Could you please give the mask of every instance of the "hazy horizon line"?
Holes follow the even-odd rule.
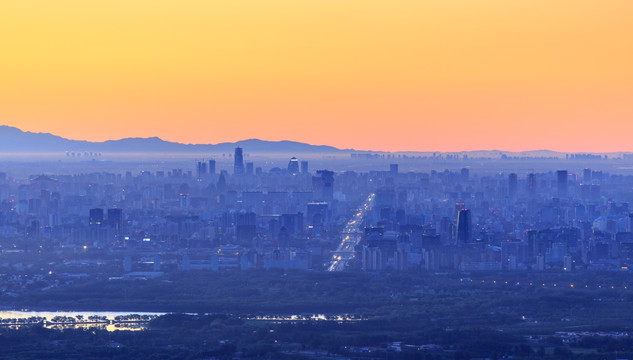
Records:
[[[129,136],[98,141],[79,138],[68,137],[52,133],[52,132],[24,130],[17,126],[6,124],[0,124],[0,128],[13,128],[23,133],[30,134],[50,135],[67,140],[72,141],[86,142],[95,144],[125,140],[132,140],[136,139],[140,140],[155,139],[168,143],[177,144],[188,146],[216,146],[226,144],[235,144],[240,142],[253,141],[271,142],[274,143],[289,142],[307,145],[317,147],[330,147],[340,151],[355,152],[384,153],[398,154],[413,153],[467,153],[488,152],[511,153],[516,154],[538,152],[549,152],[563,154],[600,154],[604,155],[615,154],[628,154],[633,153],[633,150],[626,150],[602,152],[598,151],[572,151],[545,149],[515,150],[489,149],[449,150],[389,150],[367,149],[342,148],[335,145],[325,144],[318,144],[290,139],[274,140],[259,138],[248,138],[232,141],[223,141],[215,143],[202,143],[182,142],[164,139],[159,136]]]

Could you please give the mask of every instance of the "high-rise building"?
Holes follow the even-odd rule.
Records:
[[[530,197],[534,197],[536,193],[536,178],[535,174],[531,173],[528,176],[528,193]]]
[[[334,172],[327,170],[318,170],[316,175],[320,175],[312,178],[314,196],[316,200],[330,202],[333,200],[333,194]]]
[[[244,174],[244,170],[245,170],[244,166],[243,155],[243,149],[239,147],[235,147],[234,160],[234,174],[239,175],[240,175]]]
[[[464,243],[468,243],[472,241],[472,226],[471,211],[468,209],[463,209],[458,212],[457,227],[457,240],[458,244]]]
[[[510,200],[515,201],[517,200],[517,191],[518,183],[517,174],[513,173],[510,173],[508,179],[508,193]]]
[[[216,187],[218,191],[222,192],[226,190],[227,188],[227,183],[226,178],[223,171],[220,175],[217,182]]]
[[[583,183],[588,184],[590,184],[592,180],[592,172],[590,168],[585,168],[583,171]]]
[[[461,180],[465,182],[469,180],[469,169],[467,168],[462,168],[461,171]]]
[[[559,198],[565,198],[567,197],[568,189],[568,174],[567,170],[558,170],[557,173],[557,193]]]
[[[122,209],[116,208],[112,208],[114,209],[108,209],[107,212],[107,220],[108,224],[114,228],[115,235],[119,235],[122,233],[123,221]]]
[[[216,161],[214,160],[209,160],[208,165],[209,174],[211,175],[215,175],[216,171]]]
[[[602,180],[602,171],[600,170],[593,170],[591,176],[592,182],[595,182],[600,183]]]
[[[253,175],[254,173],[254,163],[252,162],[247,162],[246,165],[246,174],[249,175]]]
[[[328,202],[311,202],[307,204],[307,224],[311,226],[323,226],[327,224],[329,220]]]
[[[203,161],[199,161],[197,164],[197,177],[200,179],[206,176],[207,172],[207,163]]]
[[[246,212],[237,214],[236,219],[236,241],[240,244],[249,244],[253,240],[257,233],[256,228],[256,214],[252,212]]]
[[[297,175],[299,172],[299,162],[297,158],[296,157],[292,157],[289,162],[288,165],[288,172],[293,175]]]
[[[104,210],[101,208],[95,208],[89,210],[89,224],[92,225],[100,225],[103,223],[104,217]]]
[[[308,161],[301,161],[301,173],[305,174],[309,173],[309,166]]]
[[[281,226],[286,228],[290,235],[295,235],[299,233],[303,230],[303,213],[299,212],[298,213],[288,214],[282,214],[281,219]]]
[[[393,174],[397,174],[398,172],[398,164],[390,164],[390,173]]]

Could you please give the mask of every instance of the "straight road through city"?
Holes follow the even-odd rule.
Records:
[[[375,194],[371,193],[362,206],[358,209],[347,223],[341,235],[341,242],[338,248],[333,254],[328,267],[328,271],[340,271],[344,270],[348,263],[354,256],[354,249],[356,245],[358,245],[362,237],[362,230],[364,219],[368,211],[372,209],[375,197]]]

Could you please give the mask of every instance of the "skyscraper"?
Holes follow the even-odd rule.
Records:
[[[462,181],[467,182],[469,179],[469,169],[467,168],[462,168],[461,171],[461,177]]]
[[[200,179],[206,176],[207,172],[207,163],[203,161],[201,161],[197,163],[197,177]]]
[[[295,175],[299,173],[299,162],[297,158],[296,157],[292,157],[289,162],[288,165],[288,172],[293,175]]]
[[[209,174],[211,175],[215,175],[216,171],[216,161],[214,160],[209,160],[208,165]]]
[[[101,208],[95,208],[89,210],[89,224],[92,225],[100,225],[103,223],[104,217],[104,210]]]
[[[517,174],[513,173],[510,173],[508,179],[508,193],[510,200],[515,201],[517,200],[517,189],[518,183]]]
[[[108,224],[114,228],[115,235],[119,236],[122,232],[123,220],[122,209],[117,208],[107,209],[107,220]]]
[[[583,171],[583,182],[586,184],[590,184],[592,180],[592,172],[590,168],[585,168]]]
[[[457,227],[457,242],[458,244],[471,242],[472,238],[472,226],[471,211],[468,209],[463,209],[458,212]]]
[[[234,174],[239,175],[245,174],[244,173],[245,168],[244,170],[243,152],[242,148],[238,147],[235,148],[234,159]]]
[[[333,194],[334,172],[327,170],[318,170],[316,175],[320,175],[312,178],[315,200],[330,202],[333,200]]]
[[[558,170],[557,173],[557,193],[559,198],[565,198],[567,197],[568,187],[568,174],[567,170]]]
[[[245,213],[238,213],[236,216],[236,240],[241,244],[249,244],[253,240],[257,233],[256,228],[256,214],[252,212],[247,212]]]
[[[530,197],[534,197],[536,192],[536,179],[535,174],[531,173],[528,176],[528,193]]]
[[[601,183],[602,179],[602,171],[600,170],[593,170],[591,174],[591,178],[592,182],[599,183]]]
[[[306,174],[309,172],[309,165],[308,161],[301,161],[301,173]]]

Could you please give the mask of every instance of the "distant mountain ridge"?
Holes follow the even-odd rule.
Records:
[[[487,150],[443,152],[439,151],[401,151],[397,152],[345,149],[340,149],[333,146],[323,145],[315,145],[287,140],[279,141],[271,141],[256,139],[250,139],[233,142],[226,142],[215,144],[186,144],[167,141],[157,137],[141,138],[127,138],[97,142],[81,140],[72,140],[48,133],[38,133],[23,131],[18,128],[6,125],[0,125],[0,154],[26,154],[72,152],[125,153],[178,153],[182,154],[219,153],[231,153],[238,146],[244,148],[246,152],[252,153],[317,154],[347,154],[351,153],[368,154],[386,154],[390,153],[419,155],[428,156],[435,153],[442,154],[460,154],[475,158],[480,157],[499,157],[503,156],[534,157],[564,157],[569,153],[546,150],[519,151]],[[603,153],[587,152],[594,154],[632,154],[629,152]]]
[[[0,153],[45,153],[70,151],[75,152],[130,153],[192,153],[215,152],[232,152],[236,146],[244,147],[248,152],[267,153],[335,153],[348,152],[354,150],[343,150],[332,146],[322,145],[315,145],[287,140],[281,141],[271,141],[252,139],[214,144],[188,144],[166,141],[157,137],[141,138],[125,138],[117,140],[109,140],[101,142],[93,142],[82,140],[72,140],[48,133],[35,133],[21,130],[15,127],[0,124]]]

